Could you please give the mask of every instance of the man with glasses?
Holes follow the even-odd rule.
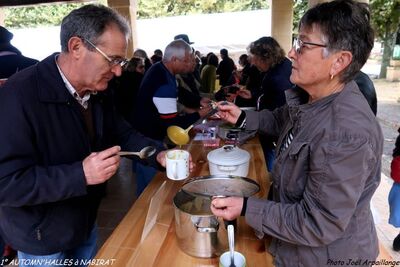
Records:
[[[105,189],[105,182],[114,175],[119,166],[120,160],[118,153],[121,149],[133,151],[138,151],[145,146],[156,144],[135,131],[114,111],[112,102],[105,91],[110,80],[115,76],[120,76],[123,68],[126,64],[126,52],[130,29],[125,19],[113,10],[107,7],[98,5],[87,5],[73,11],[63,19],[61,27],[61,53],[55,53],[32,67],[21,71],[10,78],[0,91],[0,123],[3,127],[0,133],[0,231],[5,240],[18,250],[19,266],[58,266],[63,265],[86,266],[96,253],[96,213]],[[165,152],[159,152],[148,160],[156,167],[158,163],[165,165]]]
[[[210,111],[210,107],[205,107],[193,113],[182,115],[178,114],[177,98],[178,94],[177,88],[176,75],[192,72],[194,68],[195,58],[194,53],[190,45],[183,40],[179,39],[171,42],[165,49],[163,60],[152,65],[145,74],[139,90],[136,106],[136,114],[142,115],[135,117],[135,128],[145,135],[157,140],[162,141],[167,136],[166,131],[167,127],[171,125],[175,125],[186,128],[202,117]]]
[[[178,105],[177,101],[178,93],[176,75],[193,72],[195,64],[195,59],[194,52],[188,43],[180,39],[171,42],[165,49],[162,61],[153,64],[146,73],[141,84],[136,101],[136,107],[134,119],[134,127],[143,134],[159,141],[163,142],[167,135],[166,131],[169,126],[176,125],[185,129],[212,110],[209,106],[199,109],[195,112],[182,115],[178,111]],[[136,167],[137,183],[137,194],[140,194],[151,180],[155,173],[155,169],[138,163]]]

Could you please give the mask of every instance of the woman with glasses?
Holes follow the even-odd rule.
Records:
[[[221,118],[247,130],[253,130],[279,136],[276,151],[276,159],[272,174],[272,199],[242,198],[237,197],[217,198],[212,201],[211,208],[214,214],[229,221],[243,214],[247,223],[254,228],[258,238],[268,234],[273,239],[269,248],[277,267],[352,265],[363,266],[372,266],[378,255],[378,241],[370,206],[372,196],[380,182],[383,136],[379,125],[365,98],[360,91],[353,79],[368,58],[373,45],[374,36],[370,23],[368,5],[350,0],[339,0],[326,3],[319,4],[308,10],[302,18],[299,25],[299,35],[289,53],[292,64],[291,82],[297,84],[295,88],[286,91],[287,104],[277,110],[249,111],[243,112],[233,104],[219,106]]]

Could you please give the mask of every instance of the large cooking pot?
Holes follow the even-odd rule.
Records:
[[[224,221],[220,218],[215,217],[210,210],[211,196],[235,196],[248,197],[258,192],[260,188],[256,182],[250,179],[245,177],[221,175],[211,176],[193,177],[185,181],[181,189],[174,197],[173,202],[175,209],[175,221],[176,235],[179,247],[187,254],[198,257],[206,258],[215,257],[220,255],[227,250],[227,234]]]
[[[223,220],[218,218],[213,215],[210,208],[211,197],[197,196],[181,190],[175,195],[173,200],[175,211],[175,223],[177,242],[182,251],[192,256],[204,258],[210,258],[220,256],[223,252],[227,250],[227,234],[225,229]]]
[[[209,162],[209,169],[211,175],[233,175],[245,177],[248,175],[250,157],[250,153],[236,146],[228,145],[223,146],[223,147],[213,150],[208,153],[207,158]]]

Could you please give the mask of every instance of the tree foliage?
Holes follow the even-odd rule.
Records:
[[[194,14],[202,14],[226,12],[230,12],[252,10],[264,9],[268,8],[267,1],[263,0],[138,0],[138,18],[153,18],[171,16],[176,16]]]
[[[78,7],[82,6],[82,4],[77,4],[72,4],[45,5],[38,5],[23,7],[14,7],[5,9],[5,27],[18,28],[31,27],[53,25],[60,25],[62,18],[66,15],[72,10]]]
[[[373,26],[375,30],[376,36],[378,40],[382,41],[384,47],[381,68],[381,78],[386,77],[386,69],[389,64],[393,51],[397,34],[400,30],[400,0],[370,0],[371,18]]]
[[[308,8],[308,1],[306,0],[293,0],[294,3],[293,8],[293,33],[297,34],[298,30],[298,26],[301,18],[304,14]]]
[[[34,27],[41,26],[51,26],[60,25],[63,18],[74,9],[75,9],[89,3],[97,3],[106,4],[108,0],[94,0],[90,2],[80,3],[70,3],[46,4],[26,6],[22,6],[5,8],[5,27],[16,28]]]
[[[252,10],[267,9],[268,5],[266,0],[138,0],[138,18],[141,19],[183,15],[228,12]],[[88,3],[88,2],[83,3],[49,4],[20,7],[5,8],[5,14],[6,16],[5,23],[6,27],[15,28],[56,25],[60,25],[62,18],[74,9]],[[90,2],[107,4],[107,0],[94,0]]]

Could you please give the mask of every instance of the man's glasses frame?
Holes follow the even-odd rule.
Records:
[[[320,44],[311,42],[305,42],[298,38],[294,38],[293,43],[293,47],[295,51],[297,54],[301,54],[302,53],[302,49],[304,46],[305,45],[312,45],[320,47],[322,47],[326,48],[328,46],[324,44]]]
[[[95,45],[92,42],[85,38],[83,38],[83,39],[105,58],[109,63],[111,67],[118,65],[122,68],[126,67],[129,60],[122,58],[112,58],[110,57],[104,52]]]

